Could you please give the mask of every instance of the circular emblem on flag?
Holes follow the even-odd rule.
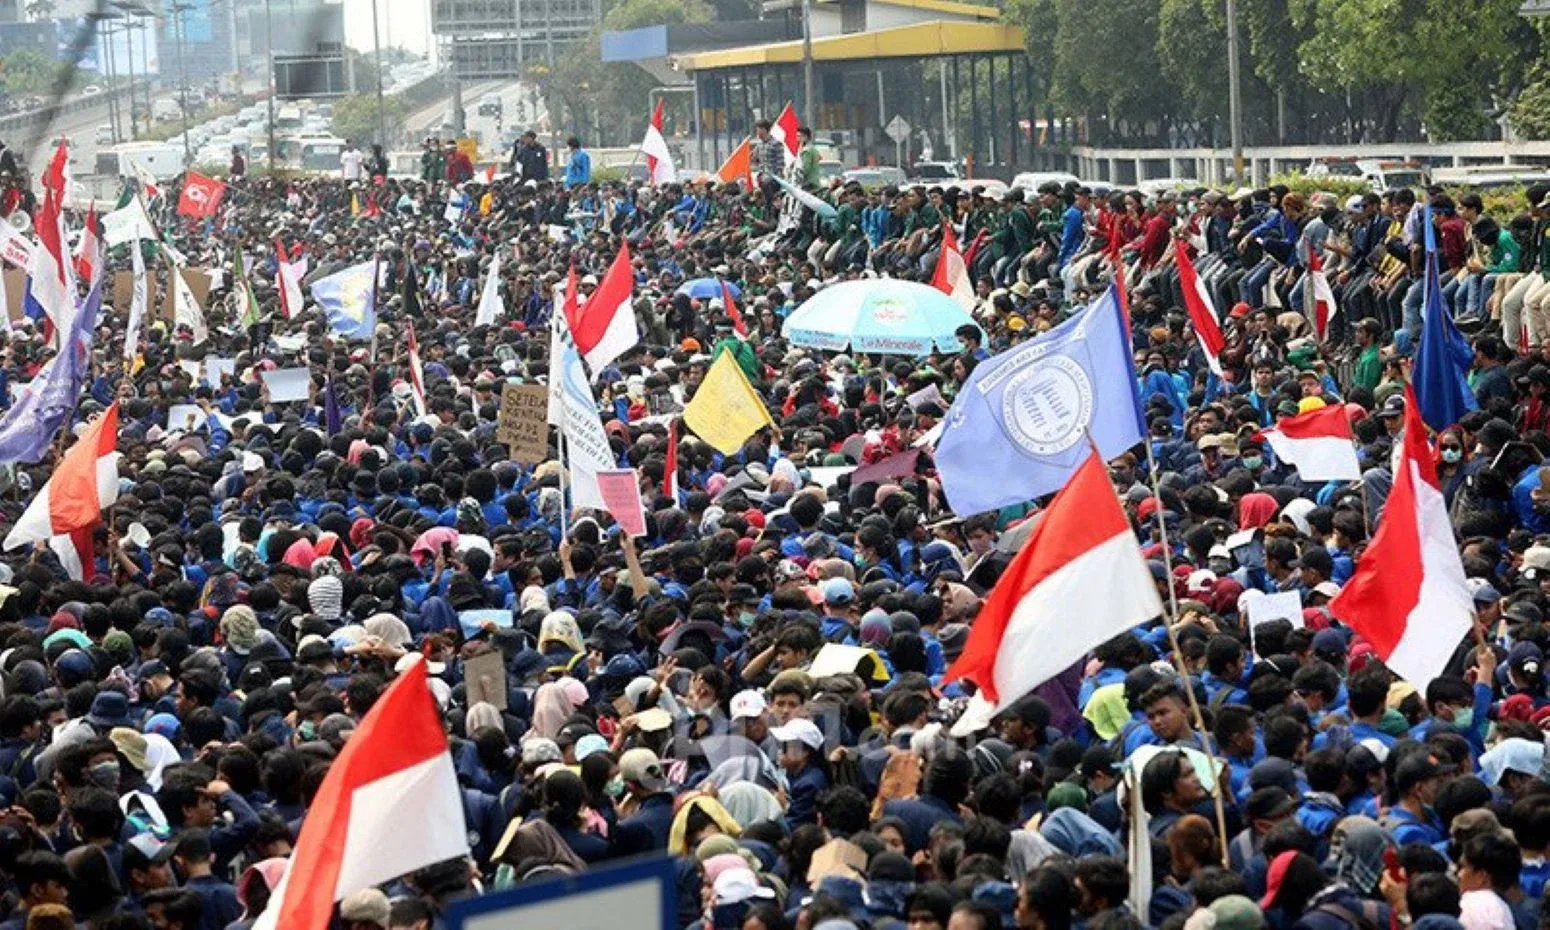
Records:
[[[1093,388],[1087,372],[1076,362],[1066,357],[1054,356],[1015,376],[1007,385],[1002,395],[1002,418],[1010,437],[1029,455],[1047,456],[1065,452],[1081,440],[1093,413]]]
[[[189,185],[187,188],[187,195],[192,202],[199,203],[205,203],[208,199],[208,192],[203,188],[197,185]]]

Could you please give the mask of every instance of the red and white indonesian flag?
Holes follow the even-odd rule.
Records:
[[[964,651],[948,670],[944,683],[962,678],[973,681],[990,704],[1002,709],[1084,657],[1094,647],[1163,613],[1154,581],[1140,554],[1135,534],[1120,506],[1103,460],[1093,451],[1052,502],[986,600],[970,632]]]
[[[977,301],[964,258],[951,225],[944,220],[942,227],[942,240],[940,252],[931,283],[933,287],[946,294],[967,311],[972,311]]]
[[[305,819],[286,870],[254,930],[326,930],[334,904],[354,892],[469,852],[460,790],[439,713],[429,688],[425,662],[417,660],[371,707],[328,770]]]
[[[1273,427],[1264,430],[1258,435],[1268,443],[1278,459],[1295,467],[1302,478],[1309,481],[1360,480],[1361,472],[1354,445],[1354,436],[1343,405],[1332,405],[1282,420]]]
[[[1309,248],[1308,275],[1310,292],[1304,304],[1311,309],[1310,316],[1318,341],[1322,342],[1326,339],[1330,322],[1337,314],[1337,306],[1333,292],[1316,249]]]
[[[428,412],[424,383],[423,366],[419,352],[416,332],[412,320],[408,327],[408,357],[412,403],[416,417],[425,417]]]
[[[292,319],[302,311],[304,303],[301,287],[301,282],[307,272],[305,259],[295,262],[289,261],[284,245],[277,238],[274,243],[276,252],[277,270],[277,282],[283,311],[286,319]]]
[[[671,154],[662,131],[664,98],[658,98],[641,146],[641,151],[646,157],[651,183],[660,185],[674,181],[676,173]]]
[[[94,202],[87,215],[75,255],[75,267],[78,278],[86,283],[88,287],[95,284],[103,269],[100,240],[98,234],[98,223]]]
[[[1174,244],[1181,289],[1185,300],[1186,309],[1210,368],[1218,377],[1222,377],[1222,370],[1218,356],[1225,346],[1225,342],[1211,296],[1198,277],[1189,256],[1187,243],[1177,239]]]
[[[788,101],[774,122],[771,127],[771,135],[783,142],[790,156],[795,156],[799,150],[798,131],[800,124],[792,103]]]
[[[3,547],[6,551],[92,526],[101,520],[103,510],[114,503],[118,496],[118,455],[116,447],[120,406],[116,402],[83,431],[76,443],[65,453],[51,478],[47,481],[5,538]]]
[[[566,304],[567,322],[576,346],[594,377],[606,366],[640,342],[640,338],[632,305],[634,280],[627,243],[622,243],[619,252],[599,286],[585,303],[576,308],[574,317],[570,316],[571,303]]]
[[[1407,385],[1404,436],[1393,484],[1372,541],[1357,563],[1355,573],[1330,604],[1332,614],[1362,635],[1388,667],[1424,692],[1429,682],[1441,673],[1473,624],[1473,601],[1465,585],[1464,572],[1413,389]]]

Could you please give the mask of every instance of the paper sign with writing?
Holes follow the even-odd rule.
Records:
[[[306,400],[310,397],[311,375],[308,367],[267,371],[262,373],[263,380],[268,389],[270,402],[275,403]]]
[[[507,445],[511,459],[526,464],[538,464],[548,457],[548,423],[546,417],[549,390],[543,385],[523,385],[507,383],[503,388],[500,401],[497,441]]]
[[[632,469],[621,470],[599,471],[597,475],[597,484],[607,510],[624,531],[634,536],[646,535],[645,517],[640,493],[637,473]]]

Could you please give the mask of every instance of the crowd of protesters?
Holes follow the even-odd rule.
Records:
[[[511,173],[484,184],[428,147],[423,177],[233,178],[217,217],[196,223],[175,214],[175,187],[150,204],[164,241],[192,267],[229,270],[240,244],[263,318],[244,327],[227,272],[205,299],[206,341],[158,313],[125,363],[125,306],[105,307],[74,429],[121,398],[120,496],[95,535],[95,559],[75,581],[49,545],[6,554],[0,581],[0,930],[245,929],[262,913],[328,767],[387,684],[420,653],[450,737],[471,853],[345,897],[335,919],[345,930],[430,930],[453,900],[646,854],[674,859],[678,927],[699,930],[1290,930],[1537,930],[1550,866],[1550,790],[1544,767],[1550,598],[1550,190],[1535,186],[1514,216],[1484,216],[1479,198],[1405,189],[1339,200],[1272,190],[1095,193],[1074,185],[1000,194],[975,186],[816,190],[838,209],[829,220],[786,203],[771,186],[597,182],[576,139],[554,181],[542,149],[514,153]],[[1117,263],[1125,267],[1139,393],[1151,445],[1113,459],[1109,470],[1169,614],[1124,635],[986,722],[962,718],[973,686],[943,678],[1041,501],[982,515],[950,513],[927,451],[911,475],[856,484],[847,471],[918,444],[947,411],[904,398],[934,385],[948,404],[979,362],[1054,325],[1105,289]],[[1380,519],[1423,306],[1420,204],[1431,204],[1443,256],[1446,305],[1473,339],[1478,410],[1435,437],[1439,471],[1477,614],[1446,673],[1417,690],[1328,612]],[[625,535],[605,513],[567,510],[557,460],[521,465],[496,438],[503,385],[546,382],[555,287],[575,263],[583,300],[626,240],[632,253],[640,346],[595,375],[595,393],[617,461],[638,470],[648,512],[645,537]],[[888,276],[930,281],[947,223],[967,250],[981,328],[958,354],[911,358],[822,353],[784,342],[781,320],[834,281]],[[778,424],[725,456],[686,432],[677,444],[676,494],[663,472],[675,417],[719,353],[732,353]],[[287,319],[275,285],[275,240],[316,279],[366,259],[380,262],[376,339],[345,342],[313,305]],[[1304,482],[1253,436],[1279,418],[1338,403],[1353,421],[1365,477],[1349,484]],[[1222,378],[1209,377],[1171,267],[1173,238],[1189,241],[1226,333]],[[43,326],[22,319],[4,335],[3,376],[13,392],[53,353]],[[5,470],[0,517],[13,522],[50,474],[58,453]],[[1317,254],[1341,308],[1321,342],[1304,312],[1304,274]],[[1302,620],[1245,627],[1243,597],[1248,591],[1298,593]],[[271,403],[259,372],[309,366],[313,400]],[[683,282],[709,276],[739,286],[743,339],[720,301],[680,294]],[[474,326],[484,271],[500,252],[505,316]],[[465,681],[465,664],[493,652],[505,668],[504,701]],[[414,323],[428,413],[415,417],[405,345]],[[828,643],[865,647],[848,667],[811,669]],[[215,385],[196,373],[207,356],[236,360]],[[510,610],[512,626],[462,622],[479,610]],[[203,409],[203,424],[168,423],[171,406]],[[323,395],[329,381],[344,415],[330,431]],[[110,253],[109,275],[130,268],[124,245]]]

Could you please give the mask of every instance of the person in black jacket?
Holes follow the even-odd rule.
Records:
[[[523,134],[517,145],[513,149],[508,170],[522,181],[536,181],[549,179],[547,150],[537,140],[535,131],[529,130]]]

